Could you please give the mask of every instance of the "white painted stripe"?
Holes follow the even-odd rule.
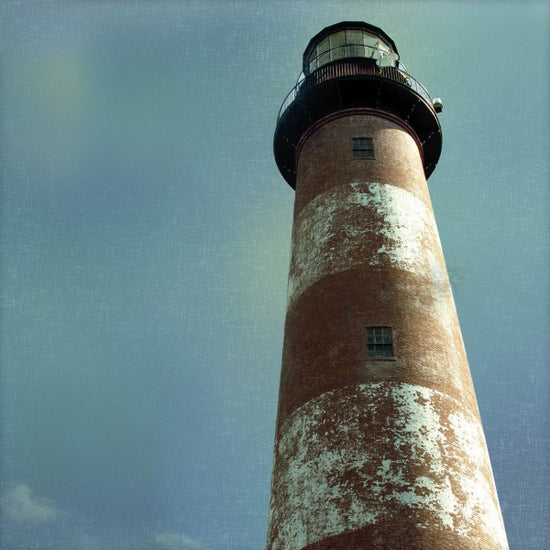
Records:
[[[408,191],[389,184],[357,182],[335,187],[316,197],[299,214],[293,228],[292,256],[288,288],[290,304],[308,287],[325,276],[349,269],[358,265],[387,265],[429,278],[439,287],[448,286],[448,280],[433,212],[418,198]],[[376,249],[373,243],[380,235],[384,236],[384,244]]]
[[[270,518],[271,549],[297,550],[324,538],[390,519],[400,505],[407,508],[419,527],[454,532],[472,540],[472,548],[508,548],[481,425],[477,418],[464,411],[456,400],[430,388],[402,383],[371,383],[327,392],[296,410],[284,424],[276,451]],[[387,418],[387,410],[392,411],[391,419]]]

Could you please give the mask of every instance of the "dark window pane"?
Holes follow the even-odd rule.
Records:
[[[392,334],[391,327],[366,327],[367,339],[367,350],[369,358],[374,358],[393,357]]]
[[[373,157],[373,156],[372,152],[364,151],[366,150],[354,150],[353,152],[353,156],[356,157],[366,158],[369,157]]]
[[[352,148],[354,156],[363,157],[373,157],[373,143],[372,138],[352,138]]]

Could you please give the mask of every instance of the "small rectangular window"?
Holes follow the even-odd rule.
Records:
[[[390,327],[366,327],[367,339],[367,354],[369,359],[392,357],[394,357],[393,352],[392,332]]]
[[[369,137],[359,137],[357,138],[352,138],[352,145],[353,157],[374,158],[373,139]]]

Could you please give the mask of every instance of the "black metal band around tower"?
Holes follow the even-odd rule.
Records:
[[[405,71],[393,40],[382,30],[364,22],[344,22],[324,29],[311,40],[304,53],[302,74],[280,108],[274,140],[275,159],[283,177],[296,191],[292,238],[292,248],[267,547],[280,550],[361,549],[435,549],[502,550],[508,547],[465,350],[426,182],[441,153],[440,100],[432,100],[424,87]]]

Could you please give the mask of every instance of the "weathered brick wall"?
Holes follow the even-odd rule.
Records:
[[[507,545],[465,351],[424,174],[420,148],[411,130],[398,119],[370,110],[343,111],[319,122],[304,136],[297,152],[297,179],[287,314],[276,441],[268,548],[287,550],[301,549],[424,548],[505,549]],[[385,326],[392,327],[394,359],[369,360],[367,356],[366,327]],[[353,137],[372,137],[374,146],[374,159],[352,157]]]

